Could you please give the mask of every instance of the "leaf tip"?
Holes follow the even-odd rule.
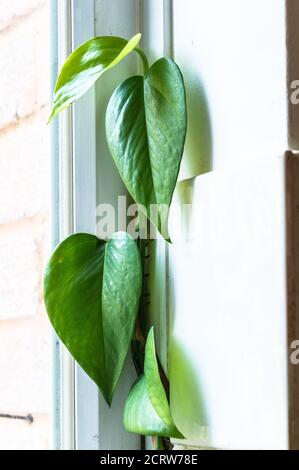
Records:
[[[171,432],[171,435],[168,437],[172,437],[172,438],[185,440],[186,438],[177,427],[174,423],[174,428]]]
[[[148,333],[147,340],[149,340],[147,341],[154,340],[154,326],[151,326]]]
[[[137,33],[132,39],[136,41],[137,44],[136,45],[140,42],[142,35],[141,33]]]
[[[47,125],[49,125],[52,121],[56,115],[54,108],[51,110],[51,113],[47,121]]]
[[[113,393],[111,392],[107,392],[107,390],[104,394],[104,392],[101,388],[99,384],[98,385],[98,386],[102,392],[104,398],[106,403],[107,403],[108,407],[111,408],[112,404],[113,397]]]

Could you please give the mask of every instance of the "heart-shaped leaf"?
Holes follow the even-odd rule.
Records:
[[[185,91],[182,75],[177,65],[169,59],[162,58],[152,65],[145,76],[134,76],[126,80],[116,89],[109,102],[106,115],[106,133],[110,151],[122,178],[127,188],[135,202],[143,206],[145,214],[167,240],[168,232],[167,226],[168,212],[179,171],[185,139],[187,122]]]
[[[106,242],[92,235],[84,234],[72,235],[60,244],[53,254],[47,266],[44,281],[45,303],[49,318],[57,334],[77,361],[90,377],[94,380],[101,390],[107,402],[111,404],[113,394],[123,367],[131,340],[138,308],[141,286],[141,267],[139,251],[135,242],[127,233],[117,232]]]
[[[54,103],[49,122],[62,110],[81,97],[95,82],[105,71],[116,65],[128,55],[139,43],[141,35],[137,34],[128,41],[122,38],[110,36],[105,37],[96,37],[86,42],[76,49],[68,58],[65,62],[59,75],[54,93]]]
[[[128,431],[144,435],[148,435],[165,436],[179,438],[185,438],[176,427],[173,421],[165,391],[160,378],[159,370],[156,356],[153,327],[148,334],[145,351],[144,373],[135,383],[130,392],[125,405],[124,416],[124,426]]]

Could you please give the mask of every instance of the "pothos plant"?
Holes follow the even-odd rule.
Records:
[[[93,235],[81,233],[70,236],[57,247],[47,265],[44,280],[45,305],[51,322],[58,335],[75,359],[97,385],[110,407],[131,343],[133,352],[139,358],[138,379],[129,392],[124,411],[124,426],[128,431],[146,435],[183,438],[172,418],[167,393],[156,353],[153,327],[149,330],[146,342],[141,332],[139,315],[141,303],[143,250],[127,232],[114,233],[108,240],[102,240]],[[106,134],[110,152],[127,190],[149,220],[167,241],[169,241],[165,208],[170,206],[179,171],[186,134],[186,105],[183,78],[178,66],[169,58],[161,58],[149,67],[146,55],[138,46],[141,35],[137,34],[128,41],[119,37],[95,37],[80,46],[66,60],[59,75],[54,94],[54,102],[49,122],[61,111],[80,98],[100,77],[103,73],[115,66],[133,51],[139,55],[143,66],[143,74],[131,76],[117,87],[110,99],[106,112]],[[154,218],[152,215],[151,206],[158,208]]]

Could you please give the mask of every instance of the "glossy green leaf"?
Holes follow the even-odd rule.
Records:
[[[99,239],[95,236],[86,234],[80,234],[72,235],[60,244],[53,254],[47,266],[44,280],[45,304],[51,323],[60,338],[80,365],[100,388],[107,402],[111,404],[113,394],[123,367],[133,333],[140,295],[141,283],[141,267],[139,251],[135,242],[129,235],[123,232],[118,232],[106,242]]]
[[[49,122],[62,110],[81,97],[95,82],[105,71],[116,65],[122,60],[138,45],[141,35],[137,34],[128,41],[122,38],[110,36],[96,37],[86,42],[76,49],[68,58],[65,62],[59,75],[54,93],[54,102],[52,111],[49,120]]]
[[[173,421],[165,391],[160,378],[155,348],[153,328],[151,329],[146,342],[145,355],[144,373],[137,381],[132,388],[126,401],[124,413],[124,426],[128,431],[144,435],[169,436],[168,437],[184,438],[176,427]]]
[[[145,376],[147,380],[148,388],[147,388],[150,399],[156,411],[159,416],[166,424],[169,427],[173,426],[173,421],[171,415],[165,390],[160,378],[160,376],[156,354],[155,348],[154,331],[152,327],[148,335],[147,339],[145,352],[144,371]]]
[[[184,82],[181,73],[177,65],[169,59],[162,58],[152,65],[145,76],[134,76],[126,80],[116,89],[109,102],[106,115],[106,133],[110,151],[122,178],[127,188],[135,202],[142,205],[147,216],[167,240],[168,234],[167,224],[168,214],[167,210],[170,206],[180,166],[185,139],[187,121]],[[151,205],[155,205],[159,210],[150,212]]]

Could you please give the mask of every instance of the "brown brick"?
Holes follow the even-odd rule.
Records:
[[[7,30],[0,34],[0,129],[17,122],[22,118],[31,114],[35,109],[39,108],[47,103],[49,99],[49,28],[48,9],[46,4],[45,6],[25,18],[14,27]]]
[[[50,132],[49,128],[46,124],[48,113],[48,107],[24,119],[17,125],[8,129],[6,132],[0,132],[0,176],[2,174],[0,188],[0,199],[1,203],[0,214],[0,224],[10,222],[25,217],[33,216],[39,213],[48,211],[50,196]]]

